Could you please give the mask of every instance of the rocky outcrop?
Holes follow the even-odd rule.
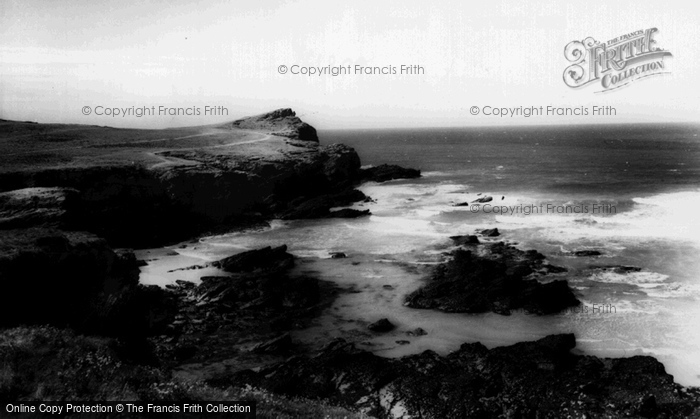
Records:
[[[493,199],[493,197],[489,196],[483,196],[485,197],[481,197],[472,201],[472,203],[487,203],[492,201]]]
[[[144,335],[162,323],[167,315],[166,303],[160,299],[161,295],[158,290],[138,285],[138,263],[131,252],[114,252],[104,240],[86,232],[67,232],[54,229],[35,228],[3,231],[0,237],[0,326],[47,324],[58,326],[71,326],[78,331],[119,336]]]
[[[237,120],[225,126],[229,126],[233,128],[239,128],[265,132],[274,135],[286,137],[296,140],[304,141],[319,142],[315,129],[297,117],[295,112],[289,108],[284,108],[270,112]]]
[[[378,166],[365,168],[360,171],[360,180],[365,181],[384,182],[397,179],[404,179],[419,178],[421,174],[420,170],[400,167],[396,165],[383,164]]]
[[[266,271],[277,271],[289,269],[294,265],[294,259],[292,255],[288,253],[286,244],[275,248],[267,247],[243,252],[212,263],[212,265],[225,271],[233,273],[243,272]]]
[[[490,229],[486,229],[482,230],[480,234],[484,236],[485,237],[496,237],[500,235],[500,233],[498,229],[496,228],[492,228]]]
[[[283,210],[277,213],[277,217],[283,219],[299,219],[328,218],[334,216],[331,208],[346,206],[356,202],[362,201],[367,198],[360,190],[349,188],[339,192],[310,198],[303,196],[296,199],[283,206]],[[352,216],[346,218],[355,218]],[[352,215],[352,213],[347,214]]]
[[[314,357],[295,357],[255,373],[249,370],[213,379],[211,383],[222,387],[251,385],[289,396],[325,400],[331,403],[358,409],[377,418],[414,418],[519,417],[523,418],[594,417],[656,417],[679,418],[687,417],[699,407],[699,392],[683,390],[654,358],[642,356],[614,359],[603,359],[570,353],[577,343],[573,334],[547,336],[537,341],[490,349],[479,343],[467,343],[445,357],[431,351],[396,359],[383,358],[361,350],[341,339],[333,341]]]
[[[240,356],[240,352],[276,355],[287,353],[295,346],[287,332],[306,324],[307,320],[317,315],[325,301],[324,296],[332,295],[333,291],[325,288],[318,279],[307,274],[297,274],[293,272],[294,257],[286,251],[286,245],[273,248],[269,247],[243,252],[212,263],[231,274],[224,276],[204,276],[198,285],[182,281],[167,287],[177,302],[177,309],[172,321],[165,331],[165,337],[155,339],[164,359],[176,363],[186,361],[210,361],[214,359]],[[204,334],[208,339],[199,339]]]
[[[580,304],[565,280],[556,280],[548,282],[540,282],[536,277],[550,272],[549,265],[544,263],[544,256],[535,251],[522,251],[502,242],[492,244],[470,244],[451,253],[451,259],[447,262],[437,266],[426,284],[406,297],[406,305],[413,308],[434,309],[449,312],[481,313],[490,311],[507,315],[513,310],[521,309],[534,314],[552,314]],[[456,241],[462,242],[458,235]]]
[[[49,227],[66,228],[75,222],[69,218],[75,212],[77,201],[78,191],[74,189],[62,188],[28,188],[8,192],[0,193],[0,230],[33,227]]]
[[[453,240],[454,244],[458,246],[474,244],[479,244],[480,242],[477,236],[473,235],[459,235],[457,236],[450,236],[450,239]]]

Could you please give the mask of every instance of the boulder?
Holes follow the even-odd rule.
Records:
[[[480,232],[481,235],[487,237],[496,237],[500,235],[500,233],[497,228],[492,228],[490,229],[485,229]]]
[[[478,237],[474,235],[459,235],[457,236],[450,236],[450,239],[452,239],[455,245],[461,246],[464,245],[478,244],[480,243]]]
[[[428,333],[423,329],[419,327],[415,329],[407,331],[406,334],[409,336],[417,337],[427,335]]]
[[[395,325],[385,318],[381,319],[368,325],[368,329],[374,332],[383,333],[388,332],[394,329]]]
[[[421,174],[420,170],[408,168],[404,168],[396,165],[383,164],[378,166],[361,169],[360,178],[363,182],[371,181],[378,182],[384,182],[396,179],[406,179],[419,178]]]

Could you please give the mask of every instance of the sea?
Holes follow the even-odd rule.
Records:
[[[604,357],[655,356],[679,384],[700,386],[700,137],[700,126],[684,124],[629,124],[609,125],[340,130],[318,132],[322,144],[341,143],[354,147],[366,167],[386,163],[421,169],[422,178],[365,184],[359,188],[374,201],[356,204],[352,207],[371,210],[372,216],[356,219],[271,221],[271,227],[210,237],[164,249],[146,249],[138,256],[149,261],[140,274],[142,283],[164,285],[178,279],[197,281],[201,275],[217,275],[216,268],[172,271],[177,268],[215,260],[249,249],[286,244],[290,252],[299,257],[296,270],[317,275],[342,291],[338,297],[310,327],[294,332],[293,339],[312,348],[340,336],[382,356],[395,357],[432,350],[445,355],[466,342],[480,342],[490,348],[538,339],[553,333],[574,333],[577,339],[576,353]],[[545,255],[549,263],[567,268],[566,272],[548,275],[553,279],[566,279],[582,303],[581,308],[543,317],[515,311],[512,315],[447,313],[404,307],[404,296],[422,285],[432,270],[454,246],[448,236],[470,234],[494,227],[502,234],[482,241],[506,241],[523,250],[534,249]],[[398,326],[393,332],[379,335],[367,331],[367,324],[385,317]],[[333,252],[344,252],[347,258],[330,258]],[[414,329],[421,328],[428,334],[415,336]]]

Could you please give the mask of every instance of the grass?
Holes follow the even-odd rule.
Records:
[[[173,380],[169,372],[150,365],[141,365],[128,360],[120,343],[112,339],[77,335],[70,330],[41,326],[37,327],[19,327],[0,331],[0,400],[27,401],[31,400],[52,401],[108,401],[112,400],[157,402],[164,401],[256,401],[257,418],[282,419],[295,418],[363,419],[369,416],[340,407],[333,406],[321,401],[286,397],[248,386],[238,388],[218,389],[200,382],[186,382]]]
[[[157,163],[162,160],[153,156],[154,152],[223,146],[260,138],[260,134],[242,130],[233,130],[208,126],[154,130],[142,129],[121,129],[84,125],[42,124],[0,120],[0,172],[9,172],[22,170],[65,166],[69,164],[73,166],[104,165],[130,165],[135,164],[148,165]]]

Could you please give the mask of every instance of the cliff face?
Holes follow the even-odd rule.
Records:
[[[0,285],[4,291],[0,294],[0,327],[11,326],[18,324],[52,324],[62,326],[71,326],[82,331],[100,330],[105,333],[120,333],[114,326],[114,310],[133,296],[128,292],[138,287],[139,270],[133,252],[114,252],[104,240],[86,232],[68,232],[50,228],[31,228],[0,231]],[[138,318],[132,310],[131,320]],[[133,323],[126,327],[140,327]]]
[[[289,202],[300,197],[312,198],[349,187],[359,177],[360,159],[352,148],[341,145],[319,146],[315,129],[302,121],[289,109],[281,109],[270,113],[240,120],[222,126],[153,131],[67,126],[45,126],[42,136],[33,138],[33,147],[18,155],[26,164],[8,163],[0,172],[0,191],[24,190],[0,194],[0,203],[5,203],[0,214],[0,228],[18,228],[33,225],[68,223],[70,228],[91,231],[106,239],[113,245],[134,247],[159,245],[169,241],[180,240],[217,228],[262,220],[271,216],[273,208],[282,212]],[[6,145],[27,132],[35,132],[37,124],[3,123],[0,138]],[[47,159],[43,141],[59,146]],[[92,142],[84,145],[88,131]],[[70,206],[66,205],[66,195],[71,195]]]
[[[224,127],[248,129],[263,131],[269,134],[286,137],[292,139],[303,141],[319,142],[315,128],[309,125],[298,118],[293,110],[288,108],[284,108],[267,113],[234,121],[230,124],[225,124]]]

